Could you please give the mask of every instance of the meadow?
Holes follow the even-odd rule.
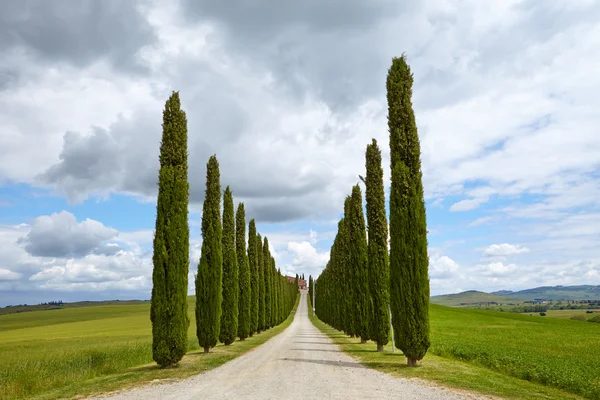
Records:
[[[586,322],[484,310],[477,310],[430,305],[431,338],[432,345],[420,368],[413,369],[406,367],[406,361],[399,349],[392,355],[390,343],[386,347],[384,353],[376,353],[374,343],[360,345],[357,338],[349,338],[313,317],[314,324],[329,335],[346,351],[363,364],[398,376],[422,378],[445,385],[494,395],[505,398],[524,399],[554,399],[579,398],[600,399],[600,325]]]
[[[151,346],[152,340],[149,314],[150,304],[96,306],[0,315],[0,399],[51,399],[106,392],[151,381],[183,378],[221,365],[263,343],[286,328],[293,320],[294,310],[284,323],[241,342],[237,341],[229,346],[218,345],[208,354],[202,354],[196,339],[194,311],[195,300],[192,296],[188,301],[190,320],[188,353],[176,368],[162,369],[153,363]]]

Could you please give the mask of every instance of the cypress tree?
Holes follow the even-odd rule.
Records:
[[[404,352],[409,366],[416,366],[417,361],[424,357],[430,345],[429,334],[429,288],[426,219],[422,180],[419,139],[411,101],[413,77],[404,55],[393,60],[387,76],[388,122],[390,137],[392,184],[390,199],[390,301],[396,346]]]
[[[262,239],[260,234],[257,234],[256,242],[257,250],[257,257],[258,281],[259,293],[258,316],[258,327],[257,332],[260,332],[266,329],[265,322],[265,284],[264,261]]]
[[[222,251],[222,230],[220,210],[221,190],[219,166],[216,155],[212,155],[207,164],[205,197],[203,207],[202,224],[201,228],[203,239],[200,260],[195,284],[196,294],[196,313],[197,335],[200,345],[206,353],[217,344],[220,332],[220,326],[222,295],[223,256]]]
[[[371,339],[377,343],[377,351],[381,352],[388,342],[390,329],[388,309],[389,297],[389,271],[387,237],[387,222],[385,204],[381,152],[374,138],[371,144],[367,146],[366,157],[366,206],[368,229],[368,277],[370,296],[372,302],[371,315]]]
[[[238,259],[239,271],[239,302],[238,335],[241,341],[248,337],[250,333],[250,312],[251,302],[249,261],[246,252],[245,210],[244,203],[239,203],[236,215],[236,251]]]
[[[251,337],[253,333],[258,331],[258,292],[259,294],[258,285],[258,266],[256,236],[256,229],[255,220],[251,219],[249,223],[248,240],[248,258],[250,274],[250,287],[251,291],[250,300],[251,304],[250,309],[250,332],[249,334]]]
[[[356,336],[355,324],[356,316],[353,310],[354,304],[354,270],[351,266],[350,261],[350,235],[349,231],[350,221],[349,223],[352,200],[351,196],[347,196],[344,203],[344,218],[338,224],[338,230],[340,237],[340,242],[339,257],[338,261],[342,275],[346,277],[343,283],[345,303],[341,307],[343,312],[342,319],[342,323],[344,327],[344,332],[351,337]]]
[[[265,329],[271,328],[271,312],[272,308],[271,297],[271,257],[270,255],[268,238],[264,237],[263,250],[264,275],[265,287]]]
[[[273,268],[273,305],[273,318],[272,326],[276,326],[279,322],[279,276],[276,269]],[[274,262],[273,265],[274,267]]]
[[[185,112],[180,109],[179,93],[174,91],[166,102],[163,114],[163,131],[159,159],[160,163],[158,189],[157,212],[154,241],[153,264],[153,285],[151,299],[150,317],[152,325],[153,343],[152,341],[153,360],[162,366],[170,366],[179,362],[187,351],[189,319],[187,312],[187,302],[189,255],[188,199],[189,193],[187,155],[187,121]]]
[[[279,268],[277,273],[279,285],[279,291],[280,295],[279,302],[279,323],[281,323],[286,319],[285,315],[285,301],[286,297],[285,292],[285,287],[284,282],[285,278],[283,277]]]
[[[222,287],[222,307],[219,341],[226,345],[233,343],[237,335],[238,327],[238,295],[239,291],[238,276],[238,264],[235,239],[236,231],[234,220],[234,209],[232,193],[228,185],[225,191],[223,202],[223,223],[222,244],[223,264]]]
[[[355,184],[352,191],[348,230],[350,257],[349,264],[353,271],[352,281],[354,298],[353,299],[353,312],[355,316],[355,334],[361,337],[361,342],[364,343],[369,339],[369,319],[370,313],[369,300],[367,259],[368,259],[365,221],[363,212],[361,191],[359,186]]]
[[[312,275],[309,275],[309,299],[311,306],[314,307],[313,300],[313,280]],[[310,312],[312,313],[312,308],[311,308]]]

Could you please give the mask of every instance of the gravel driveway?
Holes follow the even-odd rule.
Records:
[[[479,396],[456,392],[411,380],[393,377],[362,366],[341,351],[308,320],[306,293],[302,293],[297,313],[293,322],[285,331],[256,349],[217,368],[202,374],[173,383],[145,386],[121,392],[107,397],[111,399],[134,400],[201,399],[205,400],[222,399],[374,399],[438,399],[443,400],[484,398]]]

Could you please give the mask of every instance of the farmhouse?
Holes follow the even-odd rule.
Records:
[[[306,281],[306,280],[298,278],[298,287],[300,290],[304,290],[307,288]],[[291,277],[286,275],[286,279],[290,282],[294,282],[296,278],[295,277]]]

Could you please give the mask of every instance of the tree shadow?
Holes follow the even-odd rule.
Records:
[[[309,341],[292,341],[292,343],[310,344],[328,345],[331,345],[331,342],[329,341],[325,342]]]
[[[329,360],[316,360],[310,359],[290,358],[286,358],[280,359],[286,361],[298,362],[302,362],[315,364],[335,366],[343,367],[360,368],[365,368],[365,366],[354,362],[339,361]]]
[[[305,351],[324,352],[328,352],[343,353],[339,350],[325,349],[316,349],[298,348],[292,348],[291,350],[301,351]]]

